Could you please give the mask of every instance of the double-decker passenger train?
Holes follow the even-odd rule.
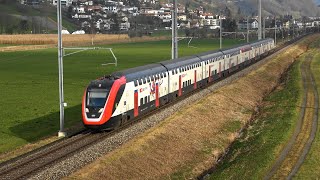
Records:
[[[215,82],[251,65],[270,52],[274,47],[274,39],[265,39],[259,41],[223,50],[212,51],[192,56],[175,59],[147,65],[120,71],[93,81],[89,85],[85,91],[82,102],[82,110],[83,122],[86,127],[94,129],[112,129],[119,126],[124,123],[156,109],[169,102],[174,101],[178,98],[187,94],[194,90]]]

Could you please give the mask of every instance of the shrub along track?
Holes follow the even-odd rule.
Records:
[[[302,102],[300,109],[300,115],[294,133],[288,143],[284,148],[269,172],[267,174],[265,179],[277,178],[275,179],[283,179],[285,178],[290,179],[296,174],[306,157],[311,147],[313,141],[314,141],[317,129],[318,117],[319,100],[316,83],[312,72],[310,66],[313,57],[311,53],[308,53],[304,58],[302,63],[300,67],[303,81],[304,96]]]

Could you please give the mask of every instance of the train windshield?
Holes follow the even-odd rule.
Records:
[[[107,98],[109,94],[109,91],[93,90],[92,90],[88,92],[88,96],[87,105],[89,107],[98,107],[103,108],[106,102]]]

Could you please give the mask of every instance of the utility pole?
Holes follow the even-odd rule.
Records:
[[[174,59],[178,58],[178,49],[177,32],[177,3],[176,1],[178,0],[173,0],[173,4],[172,19],[172,59]]]
[[[58,56],[59,74],[59,97],[60,115],[60,131],[58,132],[58,136],[60,137],[64,137],[66,136],[66,132],[64,132],[64,101],[63,82],[63,56],[62,37],[62,19],[61,4],[61,0],[58,0],[57,3],[57,15],[58,33]]]
[[[222,49],[222,19],[220,15],[220,49]]]
[[[249,27],[249,17],[247,15],[247,43],[249,43],[249,32],[250,34]]]
[[[265,39],[266,28],[265,25],[266,18],[264,16],[263,21],[263,39]]]
[[[261,0],[259,0],[259,8],[258,6],[259,10],[259,16],[258,20],[259,18],[258,22],[259,20],[258,29],[258,40],[261,40],[262,38],[262,6],[261,8],[262,4],[261,6]]]
[[[274,29],[275,35],[274,33],[275,39],[275,40],[274,43],[276,47],[277,39],[277,29],[276,20],[276,16],[275,18]]]

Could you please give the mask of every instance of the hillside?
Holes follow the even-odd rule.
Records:
[[[276,0],[266,1],[262,0],[263,12],[266,15],[281,15],[292,14],[295,18],[299,18],[302,16],[319,16],[320,14],[319,9],[315,3],[320,2],[320,0]],[[257,5],[257,0],[192,0],[186,2],[190,2],[194,6],[200,5],[204,7],[208,10],[213,10],[215,14],[223,10],[226,6],[230,9],[233,16],[238,16],[239,14],[244,15],[257,15],[257,9],[258,3]]]
[[[56,16],[56,7],[49,5],[44,4],[40,7],[35,7],[27,6],[15,3],[0,3],[0,34],[4,33],[8,34],[25,33],[51,33],[57,31]],[[76,25],[72,21],[72,20],[68,18],[64,14],[63,27],[71,31],[76,30]]]

